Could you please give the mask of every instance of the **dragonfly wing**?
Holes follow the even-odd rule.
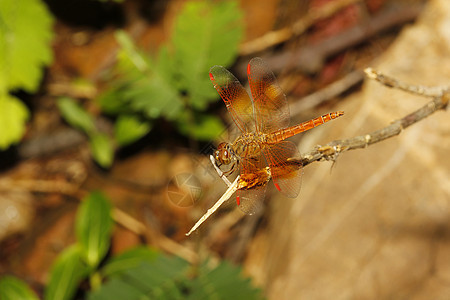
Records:
[[[260,208],[263,202],[268,181],[270,179],[267,167],[267,163],[262,152],[260,154],[252,157],[243,158],[241,161],[240,184],[243,187],[237,191],[237,200],[239,208],[246,214],[253,214]]]
[[[272,178],[276,188],[287,197],[293,198],[298,196],[301,186],[302,169],[300,152],[295,144],[289,141],[282,141],[282,142],[266,147],[264,151],[265,156],[269,164]]]
[[[218,92],[225,103],[228,110],[239,129],[243,132],[252,132],[255,128],[255,124],[253,108],[253,103],[244,87],[234,75],[223,67],[217,65],[210,68],[210,78],[213,83],[215,88]]]
[[[240,201],[239,207],[241,211],[248,215],[252,215],[259,211],[262,207],[265,196],[267,185],[263,185],[265,186],[247,190],[237,190],[237,197],[239,197]]]
[[[255,108],[255,114],[257,130],[264,133],[270,133],[289,126],[290,116],[289,108],[287,100],[273,73],[267,65],[262,59],[257,57],[251,60],[248,65],[247,72],[251,91]]]

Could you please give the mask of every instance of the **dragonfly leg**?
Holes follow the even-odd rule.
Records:
[[[210,159],[212,164],[219,176],[226,184],[229,188],[231,185],[231,183],[225,175],[224,177],[225,173],[221,170],[220,170],[216,163],[216,160],[215,160],[213,155],[210,155]],[[234,164],[233,167],[232,169],[234,169]],[[229,172],[228,170],[227,174]]]

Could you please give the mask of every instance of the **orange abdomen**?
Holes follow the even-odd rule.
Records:
[[[306,131],[311,129],[344,115],[344,111],[339,111],[326,114],[308,121],[303,122],[297,125],[282,129],[269,134],[268,139],[268,143],[277,143],[295,135]]]

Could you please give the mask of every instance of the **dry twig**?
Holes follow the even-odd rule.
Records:
[[[295,36],[301,35],[303,33],[311,26],[319,20],[327,18],[344,8],[350,5],[362,1],[360,0],[337,0],[329,3],[319,8],[310,10],[305,16],[296,22],[290,27],[286,27],[279,30],[271,31],[260,37],[245,43],[240,47],[240,55],[248,55],[257,52],[284,42]]]
[[[341,79],[336,81],[322,89],[299,100],[290,106],[290,111],[291,117],[296,115],[307,110],[312,109],[334,98],[348,90],[352,87],[357,85],[363,81],[364,75],[359,69],[350,73]]]
[[[327,59],[361,43],[371,39],[382,32],[415,19],[423,9],[419,6],[409,6],[400,10],[388,9],[379,13],[368,20],[344,31],[338,34],[328,38],[318,43],[299,48],[294,51],[290,51],[271,57],[266,57],[266,61],[272,66],[272,71],[276,72],[286,68],[286,62],[290,62],[289,67],[302,70],[308,73],[314,73],[319,71]]]
[[[199,256],[195,252],[190,249],[179,244],[163,235],[158,232],[153,231],[148,227],[144,224],[125,212],[118,208],[113,208],[112,215],[114,221],[126,228],[132,232],[140,236],[148,237],[154,240],[157,245],[169,253],[174,254],[185,259],[187,261],[191,263],[197,262]]]
[[[6,191],[14,189],[19,189],[26,190],[31,192],[50,193],[59,193],[67,195],[76,195],[79,189],[79,185],[70,183],[60,180],[48,180],[26,179],[16,179],[2,178],[0,181],[0,191]]]
[[[365,71],[367,77],[376,80],[386,86],[399,89],[405,91],[415,94],[427,97],[431,97],[434,99],[419,109],[409,114],[404,117],[393,122],[388,126],[370,133],[343,140],[335,140],[323,146],[318,146],[312,150],[302,155],[302,165],[305,166],[315,161],[324,160],[334,160],[342,152],[366,147],[394,136],[400,134],[402,130],[421,120],[437,111],[447,107],[450,96],[450,89],[441,87],[430,87],[411,85],[404,83],[368,68]]]

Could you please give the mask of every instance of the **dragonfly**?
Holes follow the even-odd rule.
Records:
[[[239,208],[246,214],[251,214],[258,210],[264,198],[268,183],[272,179],[276,189],[287,197],[294,198],[298,196],[301,186],[302,172],[301,155],[296,145],[287,139],[293,136],[311,129],[344,115],[343,111],[332,112],[290,127],[290,113],[287,99],[280,86],[275,76],[262,58],[257,57],[250,60],[247,69],[248,79],[252,97],[250,97],[246,90],[236,77],[223,66],[216,65],[211,68],[209,75],[214,87],[222,98],[233,121],[241,134],[231,143],[224,142],[218,145],[217,149],[211,157],[213,166],[229,187],[235,186],[230,192],[236,191],[236,201]],[[232,185],[227,178],[238,170],[239,174]],[[215,208],[217,209],[216,204],[203,218]],[[198,221],[189,234],[197,227]],[[225,167],[226,171],[221,170]]]

